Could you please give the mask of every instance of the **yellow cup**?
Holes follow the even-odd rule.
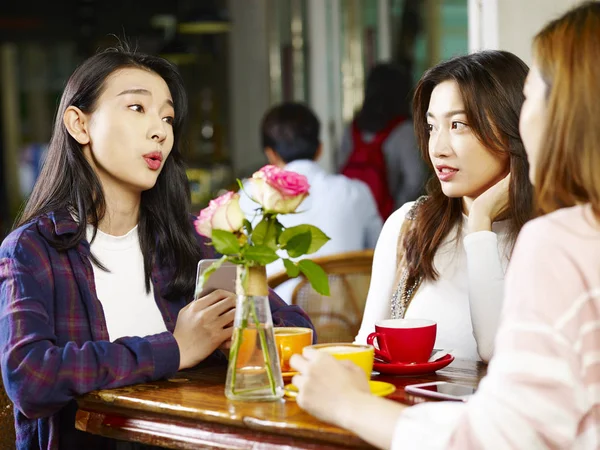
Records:
[[[366,345],[347,343],[329,343],[325,344],[319,344],[308,346],[310,348],[329,353],[335,358],[339,360],[350,360],[362,369],[365,373],[367,379],[370,379],[373,368],[374,360],[374,349],[372,346]]]
[[[297,327],[275,327],[274,330],[275,341],[279,357],[282,372],[288,372],[292,370],[289,365],[289,360],[293,354],[301,354],[304,348],[312,344],[313,334],[313,330],[309,328]]]

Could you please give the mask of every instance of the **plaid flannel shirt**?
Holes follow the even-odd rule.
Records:
[[[189,297],[168,301],[162,296],[172,273],[171,268],[155,266],[152,271],[154,294],[168,331],[145,337],[126,337],[110,342],[102,307],[96,295],[93,271],[90,260],[90,244],[83,239],[76,248],[59,252],[50,245],[48,239],[72,235],[78,226],[66,210],[41,216],[13,231],[0,246],[0,366],[6,391],[15,406],[15,422],[18,449],[114,449],[115,441],[74,430],[76,406],[75,397],[94,390],[114,388],[168,377],[177,372],[179,365],[179,348],[172,334],[179,311],[189,302]],[[271,291],[269,297],[274,325],[313,327],[309,318],[299,307],[287,305]],[[197,234],[198,242],[208,259],[214,257],[212,247],[204,245],[205,239]],[[224,361],[224,355],[217,350],[205,362]]]

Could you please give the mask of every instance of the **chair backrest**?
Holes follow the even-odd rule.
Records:
[[[300,281],[292,294],[292,303],[300,306],[307,312],[315,326],[319,343],[336,342],[352,342],[357,334],[361,323],[370,282],[373,256],[373,250],[366,250],[338,254],[311,259],[321,266],[328,275],[330,287],[330,297],[323,296],[314,291],[307,280],[302,274],[298,277]],[[268,280],[271,289],[290,279],[284,271],[270,276]]]
[[[1,373],[0,374],[0,448],[2,449],[11,450],[16,448],[16,441],[14,423],[13,406],[12,402],[9,398],[4,389]]]

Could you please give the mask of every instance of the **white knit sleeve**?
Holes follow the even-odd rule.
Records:
[[[498,239],[497,234],[491,231],[479,231],[467,235],[464,239],[464,247],[466,252],[469,289],[469,298],[471,321],[479,355],[484,362],[488,362],[492,357],[495,339],[498,327],[500,313],[502,308],[504,289],[504,271],[498,246]]]
[[[367,336],[375,330],[374,326],[375,322],[382,319],[389,318],[390,312],[390,299],[394,288],[393,284],[396,271],[397,244],[400,230],[405,217],[414,202],[408,202],[390,216],[385,222],[375,248],[374,257],[371,274],[371,279],[363,318],[359,332],[355,339],[356,343],[366,343]]]

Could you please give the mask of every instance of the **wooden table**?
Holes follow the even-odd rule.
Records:
[[[180,372],[172,379],[110,390],[95,391],[80,398],[75,426],[80,430],[108,437],[177,449],[213,448],[220,449],[306,449],[373,448],[352,433],[319,421],[300,409],[293,400],[282,400],[275,402],[257,403],[235,402],[227,400],[224,394],[226,367],[207,367]],[[397,386],[397,391],[386,397],[409,405],[420,399],[405,395],[404,386],[421,382],[444,380],[472,386],[476,386],[485,373],[485,365],[476,362],[455,360],[452,364],[434,374],[419,377],[373,376],[374,380],[387,381]]]

